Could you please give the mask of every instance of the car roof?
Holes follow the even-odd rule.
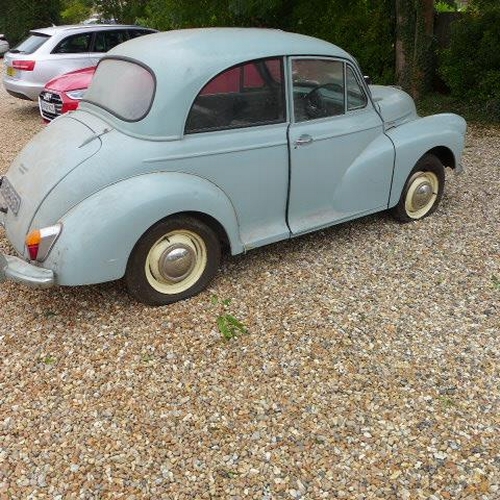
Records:
[[[309,36],[284,31],[276,29],[254,28],[199,28],[163,32],[122,44],[114,49],[110,53],[129,57],[140,60],[151,67],[160,69],[167,62],[179,61],[187,57],[205,68],[214,65],[218,65],[222,67],[245,60],[287,55],[324,55],[341,57],[352,59],[348,53],[331,43]]]
[[[31,34],[41,34],[45,35],[52,36],[56,34],[67,32],[68,33],[72,32],[85,31],[95,31],[115,29],[121,29],[125,28],[136,29],[150,29],[140,26],[133,25],[111,24],[79,24],[77,25],[68,25],[52,26],[43,28],[39,28],[31,30],[30,31]]]
[[[125,123],[111,116],[106,116],[125,132],[135,135],[169,138],[177,138],[182,136],[185,119],[194,99],[204,85],[211,79],[224,70],[240,63],[256,59],[293,55],[298,56],[318,56],[337,57],[347,59],[356,65],[355,61],[347,52],[328,42],[308,36],[274,29],[254,28],[198,28],[156,33],[125,42],[110,50],[99,64],[109,59],[123,58],[137,61],[151,69],[155,76],[157,87],[153,105],[148,115],[141,122]],[[81,110],[89,107],[83,100]],[[169,120],[165,120],[165,116],[169,116]]]

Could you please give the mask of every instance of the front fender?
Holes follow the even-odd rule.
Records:
[[[455,165],[459,165],[463,151],[466,128],[466,121],[461,117],[454,114],[439,114],[418,119],[389,130],[385,133],[394,143],[396,153],[394,175],[389,203],[389,207],[395,206],[399,200],[407,178],[409,174],[419,159],[428,152],[436,148],[445,148],[451,151],[455,161]]]
[[[240,240],[237,219],[234,209],[226,195],[218,187],[206,180],[193,175],[180,173],[162,173],[158,172],[129,178],[107,187],[85,199],[70,210],[60,219],[63,225],[62,232],[43,266],[54,271],[59,285],[82,285],[114,280],[123,277],[129,256],[136,242],[147,229],[160,220],[170,215],[182,212],[199,212],[210,216],[219,222],[226,232],[233,254],[242,252],[244,248]]]

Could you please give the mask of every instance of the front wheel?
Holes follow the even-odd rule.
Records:
[[[221,253],[219,240],[213,230],[193,217],[180,216],[163,220],[151,227],[140,239],[135,246],[129,258],[125,275],[125,280],[130,294],[139,301],[149,305],[164,305],[193,296],[203,290],[214,276],[219,266]]]
[[[443,195],[445,180],[445,173],[444,168],[440,160],[433,155],[429,154],[422,157],[417,163],[407,179],[398,204],[393,208],[392,213],[397,220],[404,222],[408,222],[421,219],[431,214],[436,210]]]

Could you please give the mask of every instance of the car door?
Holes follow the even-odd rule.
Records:
[[[394,162],[394,149],[392,143],[384,134],[382,121],[367,94],[354,67],[346,61],[329,58],[297,57],[289,59],[289,93],[294,115],[288,131],[290,154],[290,188],[288,210],[288,223],[293,234],[299,234],[387,208]]]
[[[90,66],[90,49],[92,34],[88,32],[84,33],[79,33],[70,35],[61,40],[54,48],[50,56],[44,64],[44,83],[53,78],[62,74]]]
[[[247,249],[288,238],[290,234],[286,221],[286,210],[289,180],[289,158],[287,135],[288,126],[286,109],[283,58],[277,57],[267,59],[253,60],[231,67],[222,72],[204,86],[194,100],[186,122],[185,135],[182,145],[182,158],[176,161],[176,169],[185,172],[191,172],[208,180],[221,189],[230,200],[238,220],[241,241]]]

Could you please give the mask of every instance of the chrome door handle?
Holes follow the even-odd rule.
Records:
[[[302,134],[294,143],[294,144],[296,147],[305,145],[310,144],[313,142],[313,138],[308,134]]]

